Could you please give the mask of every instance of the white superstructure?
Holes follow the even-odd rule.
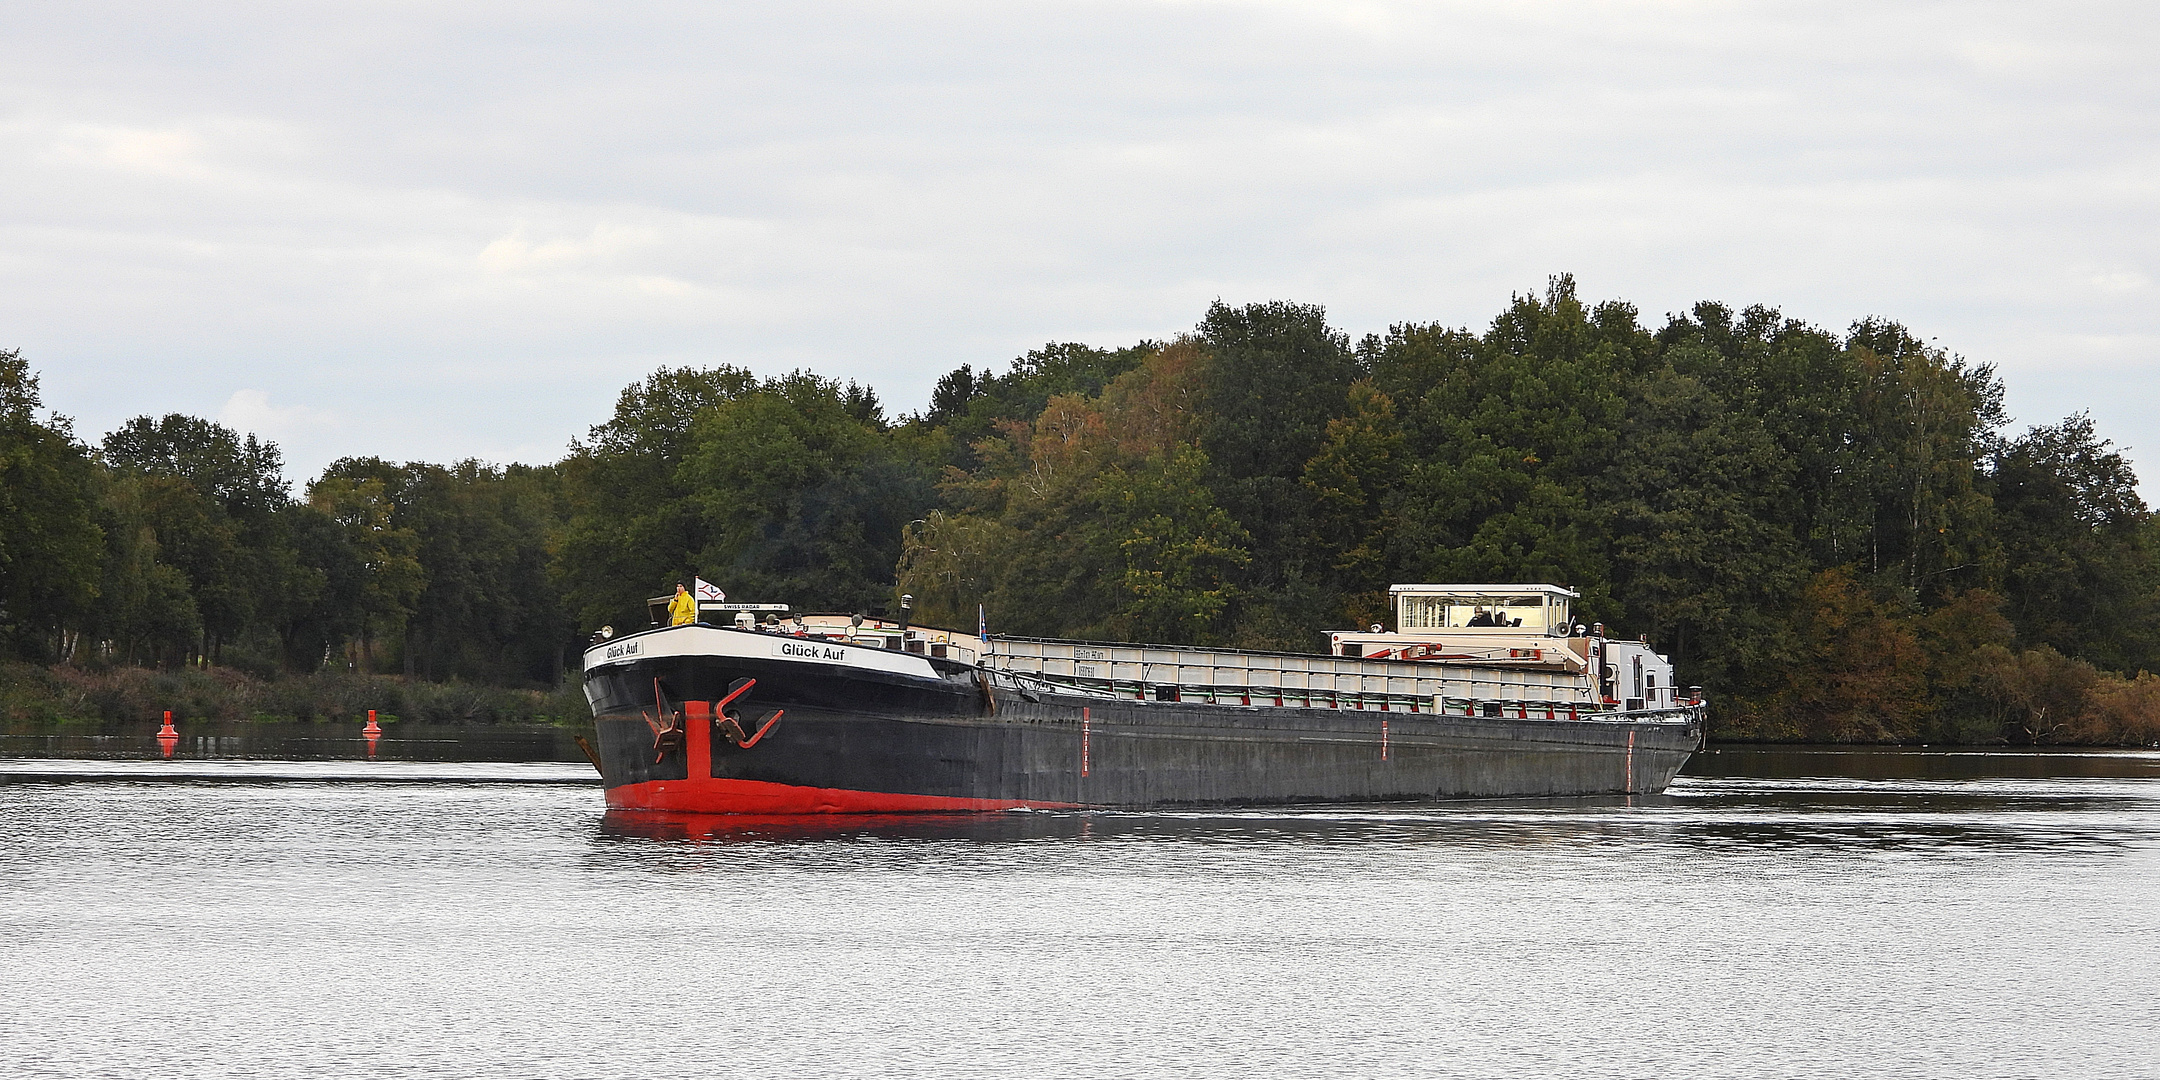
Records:
[[[1377,626],[1361,631],[1330,632],[1330,652],[1342,656],[1456,664],[1482,668],[1546,670],[1575,674],[1603,707],[1627,710],[1670,708],[1693,698],[1675,685],[1673,664],[1645,641],[1607,638],[1601,625],[1586,627],[1572,620],[1571,603],[1580,595],[1566,587],[1544,584],[1398,584],[1390,587],[1396,625],[1393,631]]]

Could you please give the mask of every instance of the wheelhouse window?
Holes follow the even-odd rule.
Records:
[[[1534,593],[1435,589],[1397,593],[1397,628],[1403,632],[1461,629],[1508,628],[1542,633],[1569,623],[1569,597],[1559,591]]]

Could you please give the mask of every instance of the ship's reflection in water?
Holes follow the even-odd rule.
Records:
[[[2004,752],[1782,748],[1723,749],[1702,755],[1667,795],[1141,812],[1019,812],[980,814],[767,816],[608,811],[597,826],[596,840],[775,846],[872,841],[948,841],[990,844],[1053,840],[1177,839],[1192,842],[1308,841],[1508,848],[1659,843],[1757,856],[1792,847],[1907,852],[1938,857],[1999,854],[2012,850],[2109,852],[2137,842],[2146,832],[2103,824],[2123,814],[2160,809],[2160,752]]]
[[[2160,755],[1723,750],[1704,757],[1662,798],[1262,809],[773,819],[605,813],[588,764],[393,761],[382,760],[263,762],[182,753],[169,761],[0,760],[0,992],[10,1006],[0,1045],[7,1076],[857,1076],[946,1078],[1215,1076],[1326,1077],[2153,1076],[2149,1008],[2160,957]]]

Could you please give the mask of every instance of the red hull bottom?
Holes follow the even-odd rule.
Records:
[[[810,787],[751,780],[699,778],[683,780],[649,781],[607,789],[606,804],[613,809],[720,814],[777,815],[948,812],[989,812],[1028,809],[1074,809],[1080,804],[966,798]]]

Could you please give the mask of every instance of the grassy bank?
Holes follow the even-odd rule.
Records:
[[[498,687],[458,682],[437,683],[392,676],[332,673],[264,679],[230,668],[152,670],[117,666],[106,670],[0,663],[0,720],[11,724],[114,723],[155,720],[169,709],[177,720],[246,721],[360,721],[373,709],[384,719],[450,724],[547,723],[571,726],[589,723],[591,715],[580,687],[571,681],[553,691]]]

